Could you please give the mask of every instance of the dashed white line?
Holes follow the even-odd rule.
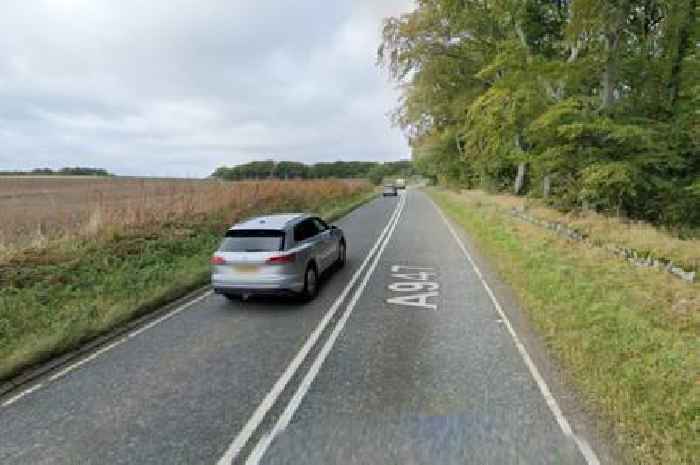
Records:
[[[307,339],[302,347],[266,396],[256,409],[216,465],[229,465],[240,453],[262,421],[306,358],[341,305],[382,243],[384,239],[396,221],[405,199],[402,197],[384,229],[361,265],[356,271],[347,285],[317,326]]]
[[[521,341],[491,288],[484,278],[482,273],[461,239],[442,211],[431,199],[431,202],[442,218],[460,248],[475,272],[486,291],[492,303],[507,329],[518,351],[536,383],[549,408],[553,414],[563,433],[568,437],[572,438],[588,465],[600,465],[597,455],[586,441],[575,434],[553,395],[546,382]]]
[[[396,228],[405,204],[405,197],[402,196],[399,212],[392,226],[368,270],[342,315],[297,389],[292,398],[270,432],[262,436],[247,459],[244,465],[257,465],[276,436],[288,426],[296,411],[300,405],[334,345],[337,338],[344,328],[357,302],[361,296]]]

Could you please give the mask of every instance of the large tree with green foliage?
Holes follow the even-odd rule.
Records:
[[[379,60],[404,90],[394,119],[408,134],[417,168],[445,182],[547,196],[552,202],[564,208],[589,207],[672,225],[700,225],[700,57],[697,52],[700,34],[697,0],[417,0],[415,11],[385,20]]]

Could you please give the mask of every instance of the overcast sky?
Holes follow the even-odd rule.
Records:
[[[218,166],[269,158],[310,162],[344,160],[395,160],[409,157],[409,150],[400,130],[392,128],[387,115],[396,104],[396,91],[383,72],[374,65],[382,18],[408,11],[414,3],[410,0],[1,0],[0,21],[0,170],[71,166],[98,166],[123,175],[205,176]]]

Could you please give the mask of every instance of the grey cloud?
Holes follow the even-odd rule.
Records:
[[[0,21],[3,37],[0,52],[0,169],[32,168],[37,166],[96,165],[124,174],[205,175],[221,164],[232,164],[268,156],[309,162],[340,159],[397,159],[409,153],[401,132],[391,127],[386,115],[395,104],[396,94],[373,60],[383,16],[407,11],[413,4],[411,0],[256,0],[120,0],[29,0],[4,5]]]

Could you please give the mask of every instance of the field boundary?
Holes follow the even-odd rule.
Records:
[[[652,252],[646,254],[635,249],[621,246],[613,243],[604,243],[593,238],[582,232],[577,230],[562,222],[551,222],[528,213],[526,209],[520,209],[513,207],[510,212],[513,217],[531,224],[554,231],[565,238],[579,242],[583,242],[593,247],[599,247],[620,258],[627,261],[633,265],[640,267],[654,268],[665,271],[678,278],[689,283],[695,283],[696,270],[687,270],[676,264],[670,259],[665,257],[660,257]]]
[[[15,391],[19,391],[49,374],[69,366],[88,354],[96,352],[120,339],[120,338],[165,316],[188,303],[204,296],[212,289],[208,283],[209,275],[179,292],[174,292],[172,298],[167,298],[167,301],[145,307],[143,311],[135,313],[134,318],[117,325],[72,349],[48,356],[45,360],[21,369],[16,373],[0,380],[0,400]],[[366,204],[377,198],[378,193],[371,192],[350,204],[329,212],[324,218],[329,222],[336,222]]]

